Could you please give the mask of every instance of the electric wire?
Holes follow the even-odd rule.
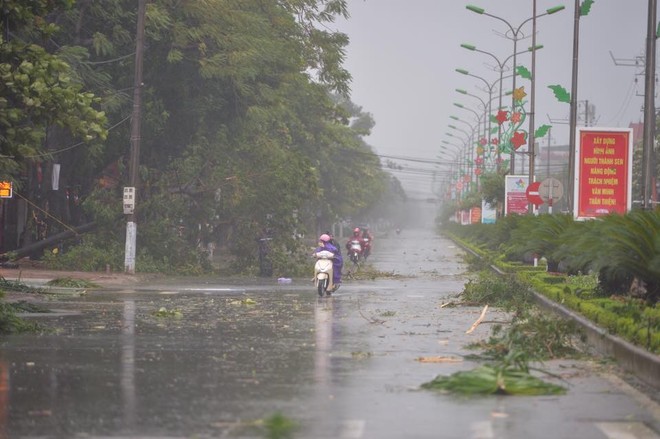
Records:
[[[48,157],[54,155],[73,149],[77,147],[85,144],[87,142],[79,142],[68,146],[58,150],[52,151],[47,152],[35,155],[25,156],[25,158],[35,158]],[[124,123],[133,116],[127,116],[119,122],[108,128],[108,131],[112,130],[116,128],[120,125]]]

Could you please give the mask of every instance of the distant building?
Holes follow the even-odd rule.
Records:
[[[633,129],[633,145],[634,147],[642,143],[643,137],[643,132],[644,126],[643,122],[632,123],[632,122],[628,125],[630,126],[628,127]]]
[[[558,178],[563,177],[567,170],[569,159],[569,145],[537,145],[536,166],[537,180],[551,176]]]

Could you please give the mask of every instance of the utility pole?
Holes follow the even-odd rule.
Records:
[[[569,151],[568,178],[569,188],[567,192],[567,201],[569,212],[573,215],[574,209],[573,203],[574,197],[575,184],[576,138],[577,112],[578,70],[579,34],[580,7],[579,0],[575,0],[574,5],[573,51],[572,62],[572,75],[570,99],[569,142]]]
[[[551,157],[551,150],[552,132],[552,128],[549,128],[548,131],[547,155],[546,172],[546,178],[550,178],[551,166],[550,167]]]
[[[141,133],[141,103],[143,67],[144,34],[145,22],[146,0],[138,0],[137,28],[136,39],[135,68],[133,98],[133,109],[131,123],[129,170],[129,187],[124,187],[124,212],[127,216],[124,272],[135,275],[136,244],[137,228],[135,220],[135,204],[137,195],[140,141]]]
[[[535,182],[535,158],[536,154],[535,147],[535,138],[534,134],[535,124],[535,91],[536,73],[535,69],[536,59],[536,50],[532,50],[532,62],[531,67],[532,71],[530,101],[529,125],[528,142],[529,165],[528,184],[530,185]],[[533,0],[533,19],[532,23],[533,27],[532,34],[532,47],[536,47],[536,19],[537,1]],[[531,200],[528,204],[528,209],[529,213],[534,213],[534,206]]]
[[[648,0],[648,7],[647,33],[646,50],[645,88],[644,107],[643,158],[643,167],[642,172],[644,185],[643,190],[643,201],[642,205],[645,210],[649,210],[653,208],[652,201],[653,194],[652,185],[655,167],[654,153],[655,139],[655,127],[656,119],[654,99],[655,95],[655,77],[656,57],[655,53],[656,49],[656,26],[657,0]]]

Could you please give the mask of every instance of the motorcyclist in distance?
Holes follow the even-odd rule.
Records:
[[[332,292],[336,291],[340,287],[342,274],[343,260],[341,253],[338,247],[337,247],[331,243],[332,239],[331,235],[327,234],[322,234],[319,238],[318,246],[313,253],[317,253],[324,250],[330,251],[334,254],[333,261],[333,282],[334,286]]]
[[[350,253],[351,248],[351,244],[354,240],[359,242],[362,249],[363,251],[364,249],[364,240],[362,239],[361,230],[358,226],[353,231],[353,236],[349,237],[347,242],[345,246],[348,252]]]
[[[369,257],[370,254],[373,247],[373,236],[370,231],[368,227],[364,227],[362,230],[363,252],[365,260]]]

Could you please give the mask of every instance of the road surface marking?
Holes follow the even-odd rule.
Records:
[[[490,439],[494,438],[494,435],[491,421],[478,421],[480,422],[475,422],[471,424],[471,430],[472,432],[471,439]]]
[[[660,437],[642,422],[598,422],[600,423],[595,423],[596,427],[604,433],[608,439],[659,439]]]
[[[366,424],[364,420],[347,420],[342,422],[342,426],[341,428],[339,437],[342,439],[361,439],[364,433],[365,425]]]

